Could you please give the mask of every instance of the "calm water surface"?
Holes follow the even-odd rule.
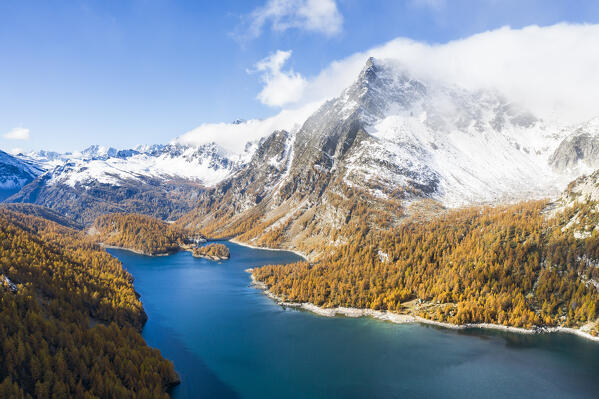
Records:
[[[421,325],[398,325],[370,319],[326,318],[302,311],[282,308],[251,286],[245,268],[269,264],[289,263],[298,259],[293,253],[252,249],[229,243],[231,260],[219,262],[193,258],[188,251],[165,257],[147,257],[120,250],[110,250],[135,277],[135,284],[149,318],[142,333],[148,344],[159,349],[165,357],[172,360],[183,382],[171,392],[174,399],[206,397],[239,398],[509,398],[599,398],[599,344],[565,334],[533,336],[478,330],[456,331]]]

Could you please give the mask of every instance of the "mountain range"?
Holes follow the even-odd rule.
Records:
[[[477,204],[487,204],[556,196],[575,178],[593,172],[599,165],[599,118],[569,126],[544,120],[498,93],[490,90],[472,91],[440,82],[416,79],[395,61],[370,58],[354,82],[336,98],[327,101],[294,131],[277,130],[257,141],[247,143],[243,152],[234,153],[214,143],[197,146],[179,144],[176,139],[171,144],[144,146],[123,150],[92,146],[78,153],[30,152],[13,156],[0,152],[0,183],[6,202],[38,204],[51,208],[81,223],[90,224],[100,214],[112,212],[138,212],[169,220],[179,219],[187,227],[209,226],[212,233],[225,236],[247,233],[251,226],[240,228],[244,221],[251,221],[252,228],[259,224],[262,231],[246,238],[257,243],[270,231],[279,230],[286,246],[297,247],[308,238],[305,233],[308,225],[327,234],[352,220],[352,213],[362,204],[383,213],[372,217],[385,219],[381,226],[400,224],[402,216],[422,211],[422,204],[428,211]]]
[[[14,174],[13,180],[22,175],[28,177],[20,179],[20,187],[7,201],[39,204],[59,211],[81,223],[91,223],[99,214],[125,211],[149,214],[164,219],[177,218],[191,209],[198,192],[207,186],[213,185],[231,175],[243,161],[240,155],[226,155],[223,149],[213,144],[195,147],[171,144],[165,145],[140,146],[134,149],[120,150],[94,145],[78,153],[61,153],[42,151],[12,156],[6,154],[13,164],[31,165],[32,171],[26,175],[27,169]]]

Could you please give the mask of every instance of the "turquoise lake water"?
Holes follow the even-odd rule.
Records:
[[[173,361],[183,382],[172,391],[172,398],[528,398],[599,398],[599,343],[566,334],[529,335],[477,330],[457,331],[416,324],[400,325],[370,319],[328,318],[297,310],[282,308],[250,285],[250,276],[243,270],[260,265],[287,263],[297,260],[297,256],[288,252],[257,250],[228,243],[231,253],[231,260],[217,262],[195,258],[187,251],[164,257],[148,257],[121,250],[109,250],[135,278],[135,284],[149,319],[142,333],[148,344],[161,350],[163,356]]]

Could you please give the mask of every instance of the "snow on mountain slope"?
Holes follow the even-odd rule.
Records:
[[[42,173],[42,170],[34,164],[18,158],[0,150],[0,190],[13,190],[18,189],[26,184]]]
[[[431,197],[450,207],[479,203],[489,203],[551,196],[558,193],[585,168],[599,167],[599,119],[571,128],[544,121],[493,91],[471,91],[439,82],[414,79],[397,61],[377,60],[370,58],[354,83],[337,97],[326,102],[313,112],[311,106],[291,114],[260,121],[255,120],[224,125],[206,125],[182,136],[167,145],[140,146],[125,150],[92,146],[80,152],[61,154],[45,151],[23,155],[23,161],[47,172],[37,185],[47,187],[91,188],[99,184],[122,187],[155,179],[162,181],[182,179],[213,188],[221,182],[232,190],[231,201],[237,201],[236,210],[247,209],[266,200],[274,210],[287,200],[291,208],[309,198],[310,206],[327,201],[327,193],[345,193],[343,185],[370,193],[378,198],[408,201]],[[208,138],[220,137],[223,143],[235,142],[233,153],[212,142],[204,142]],[[263,137],[270,128],[281,124],[290,126]],[[240,137],[257,139],[246,144]],[[299,116],[309,115],[299,124]]]
[[[94,182],[118,186],[125,180],[129,183],[148,178],[175,179],[182,179],[194,181],[206,186],[212,186],[230,176],[236,169],[250,155],[254,147],[248,146],[243,154],[228,154],[220,147],[212,143],[197,147],[178,145],[164,145],[142,146],[128,150],[119,150],[94,145],[78,153],[62,154],[43,152],[25,154],[24,158],[36,163],[39,167],[47,170],[50,177],[47,181],[47,185],[65,184],[72,187],[78,185],[85,186]]]
[[[555,171],[549,166],[549,158],[570,130],[546,123],[509,102],[497,93],[487,91],[475,92],[411,79],[396,62],[370,59],[357,81],[340,96],[333,108],[340,118],[347,118],[356,112],[368,133],[376,140],[365,145],[363,151],[348,160],[346,182],[363,182],[375,178],[386,182],[390,189],[403,183],[408,176],[427,181],[439,180],[432,197],[449,206],[546,196],[558,193],[577,173],[571,170]],[[399,174],[388,173],[392,170],[404,171]]]
[[[248,204],[260,205],[265,209],[278,209],[285,201],[290,209],[308,198],[312,205],[327,201],[327,192],[344,193],[343,185],[369,193],[377,198],[410,201],[425,198],[435,199],[450,207],[482,203],[492,203],[555,196],[580,172],[573,169],[555,170],[549,162],[552,155],[572,130],[542,120],[493,91],[471,91],[433,81],[424,81],[413,78],[396,61],[378,60],[370,58],[354,83],[337,97],[325,103],[305,121],[299,130],[290,135],[292,146],[285,149],[285,169],[269,175],[271,159],[253,159],[250,166],[227,182],[231,194],[217,192],[229,201],[239,201],[238,209],[249,209]],[[258,150],[271,153],[278,146]],[[261,145],[271,145],[272,140],[265,140]],[[246,189],[248,182],[252,183],[251,191]]]

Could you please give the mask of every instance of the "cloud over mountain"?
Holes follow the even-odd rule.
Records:
[[[405,71],[416,78],[459,86],[469,90],[488,89],[497,90],[511,100],[520,104],[544,119],[558,119],[562,123],[579,123],[599,114],[596,106],[599,102],[599,73],[599,52],[595,50],[599,39],[599,25],[562,24],[547,27],[531,26],[520,29],[505,27],[442,44],[431,44],[400,37],[383,44],[332,62],[314,76],[304,76],[291,69],[283,70],[284,65],[292,55],[291,51],[278,51],[259,62],[256,69],[263,72],[264,85],[257,97],[266,105],[286,107],[280,114],[261,121],[251,121],[241,125],[219,124],[205,124],[180,137],[187,143],[212,140],[239,148],[238,142],[261,137],[277,129],[287,129],[303,122],[302,118],[308,109],[315,109],[315,105],[339,95],[343,89],[351,84],[369,57],[396,60]]]
[[[261,72],[264,83],[264,87],[257,97],[263,103],[270,106],[282,106],[301,99],[305,87],[307,82],[300,74],[295,72],[291,69],[284,71],[282,68],[291,55],[292,51],[283,51],[280,50],[270,55],[257,63],[255,67],[255,72]]]
[[[186,145],[199,145],[214,142],[221,146],[228,152],[240,154],[243,151],[247,142],[257,140],[270,134],[274,131],[282,129],[289,131],[297,130],[309,115],[316,110],[320,103],[316,102],[306,104],[301,107],[294,109],[283,110],[274,116],[262,120],[256,119],[232,123],[205,123],[173,140],[174,143],[178,143]]]
[[[369,56],[381,59],[394,59],[401,63],[408,72],[418,78],[441,81],[473,90],[480,89],[494,89],[527,107],[543,117],[550,117],[558,112],[560,119],[573,123],[591,118],[598,113],[596,106],[599,102],[599,92],[595,88],[599,87],[599,53],[594,49],[599,41],[599,25],[560,24],[547,27],[531,26],[520,29],[505,27],[443,44],[428,44],[399,37],[384,44],[333,62],[314,77],[308,78],[303,97],[296,102],[309,102],[338,95],[342,89],[350,84]]]

